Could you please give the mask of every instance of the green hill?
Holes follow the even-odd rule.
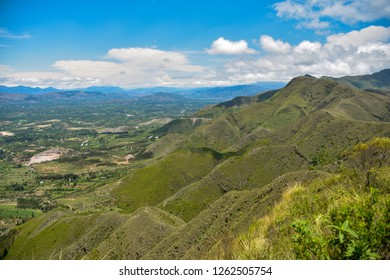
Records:
[[[107,238],[113,230],[126,220],[125,216],[115,212],[77,215],[72,213],[68,210],[57,209],[30,221],[17,228],[17,236],[7,255],[7,259],[80,259],[88,252],[98,244]]]
[[[282,89],[250,97],[238,97],[230,101],[208,107],[194,114],[193,118],[175,120],[156,131],[162,137],[150,145],[147,150],[154,157],[144,161],[145,167],[133,171],[115,182],[74,198],[72,206],[89,195],[111,203],[110,212],[105,212],[104,208],[84,208],[68,210],[60,207],[17,227],[7,235],[1,236],[0,253],[8,259],[224,259],[370,259],[390,258],[389,245],[390,139],[390,96],[383,91],[387,70],[365,77],[335,79],[306,76],[293,79]],[[365,80],[370,88],[352,86],[346,81]]]
[[[318,79],[306,76],[293,79],[286,87],[272,94],[270,98],[263,100],[254,98],[250,103],[246,103],[232,111],[231,107],[224,107],[220,105],[214,107],[218,109],[225,108],[225,112],[206,124],[195,130],[192,137],[192,145],[199,146],[207,146],[216,150],[220,151],[237,146],[239,150],[244,144],[252,143],[258,137],[269,137],[269,133],[287,134],[291,127],[300,122],[305,123],[307,118],[311,119],[313,114],[331,114],[334,120],[347,120],[353,122],[359,121],[374,122],[386,122],[390,121],[389,104],[390,100],[389,96],[359,90],[325,78]],[[317,126],[324,125],[318,118],[320,122]]]
[[[160,160],[122,179],[119,185],[114,189],[112,193],[116,200],[118,206],[127,212],[131,212],[143,206],[152,206],[156,205],[175,193],[185,186],[200,179],[213,169],[218,162],[218,155],[210,150],[185,150],[175,152]]]
[[[374,73],[370,75],[350,76],[343,77],[336,79],[336,80],[358,88],[361,89],[365,90],[370,89],[376,89],[388,91],[390,90],[390,69],[384,69],[384,70]]]

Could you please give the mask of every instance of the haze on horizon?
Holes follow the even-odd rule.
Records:
[[[186,87],[232,85],[265,81],[287,81],[298,75],[309,74],[316,76],[338,76],[367,74],[390,67],[390,3],[385,0],[348,0],[335,1],[331,0],[239,1],[203,1],[156,0],[146,1],[29,1],[0,1],[0,84],[10,86],[21,85],[37,87],[76,88],[92,86],[120,86],[125,88],[153,86],[167,86]]]

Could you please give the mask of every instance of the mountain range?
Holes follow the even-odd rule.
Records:
[[[135,98],[147,95],[151,95],[157,93],[163,93],[180,95],[191,99],[212,100],[219,101],[228,100],[239,95],[252,95],[263,92],[267,90],[283,87],[286,83],[272,82],[264,82],[256,84],[219,87],[195,88],[156,87],[133,89],[124,89],[119,87],[109,86],[97,86],[85,88],[69,90],[62,90],[51,87],[47,88],[34,88],[22,86],[10,87],[0,86],[0,99],[4,102],[41,102],[57,100],[58,101],[72,101],[76,99],[81,99],[94,101],[105,100],[124,99]]]
[[[354,158],[352,151],[360,143],[390,137],[390,70],[385,70],[371,75],[338,78],[302,76],[294,78],[285,87],[252,96],[240,97],[202,109],[192,116],[191,125],[183,125],[186,119],[175,120],[160,128],[161,138],[150,145],[146,152],[153,155],[149,165],[123,177],[117,181],[76,199],[70,207],[57,208],[20,226],[2,240],[8,245],[6,259],[36,258],[41,259],[194,259],[264,258],[269,259],[304,258],[386,258],[390,257],[388,233],[389,226],[388,199],[389,162],[384,160],[375,172],[376,180],[370,188],[378,188],[374,201],[371,190],[365,191],[363,181],[356,179],[358,169],[348,169]],[[102,197],[116,205],[111,211],[88,211],[102,201]],[[358,216],[372,209],[371,218]],[[367,224],[368,229],[358,230]],[[331,249],[338,245],[339,251]]]

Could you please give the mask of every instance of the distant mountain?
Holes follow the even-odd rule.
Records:
[[[228,100],[238,96],[249,96],[272,89],[277,89],[283,87],[286,83],[272,82],[263,82],[255,84],[247,85],[228,86],[216,87],[190,88],[164,87],[151,87],[147,88],[125,89],[115,86],[93,86],[91,87],[74,89],[70,90],[58,89],[51,87],[46,88],[19,86],[14,87],[0,86],[0,93],[21,94],[31,94],[35,95],[51,93],[68,92],[66,93],[75,92],[83,92],[113,94],[117,97],[121,94],[128,99],[129,96],[134,97],[141,96],[164,92],[165,93],[173,93],[180,95],[190,96],[195,99],[213,99],[221,101]]]
[[[268,90],[274,89],[278,89],[286,85],[285,83],[277,82],[263,82],[259,83],[246,85],[228,86],[220,87],[202,88],[189,90],[187,94],[193,98],[200,99],[198,98],[204,99],[229,100],[235,97],[240,96],[249,96],[264,92]]]
[[[181,95],[176,94],[167,92],[157,92],[150,95],[146,95],[135,99],[135,101],[140,102],[179,102],[185,100],[187,100],[187,98]]]
[[[122,100],[126,99],[130,99],[130,97],[123,93],[106,93],[102,92],[82,91],[77,90],[73,91],[60,91],[47,93],[35,94],[6,93],[0,93],[0,100],[3,104],[8,103],[47,103],[71,103],[79,101],[98,102],[121,99]]]
[[[130,98],[124,93],[116,93],[97,91],[95,91],[71,90],[73,91],[62,91],[44,94],[39,95],[29,96],[26,99],[26,101],[38,101],[42,102],[49,101],[68,101],[73,102],[78,100],[99,101],[103,101],[117,99],[126,99]]]
[[[228,101],[217,104],[215,107],[222,107],[226,108],[237,107],[247,104],[250,104],[254,102],[259,102],[264,101],[269,98],[273,96],[277,91],[278,90],[270,90],[263,93],[256,94],[255,96],[238,96]]]
[[[338,81],[355,87],[360,89],[367,90],[369,89],[380,90],[390,91],[390,69],[384,69],[384,70],[374,73],[370,75],[350,76],[347,76],[339,78],[334,79]]]
[[[61,90],[51,87],[45,88],[35,87],[35,88],[23,86],[17,86],[13,87],[1,86],[0,84],[0,93],[8,93],[15,94],[13,93],[23,94],[42,94],[46,93],[57,92]]]

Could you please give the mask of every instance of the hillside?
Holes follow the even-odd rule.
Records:
[[[306,76],[294,78],[284,88],[249,97],[241,97],[202,109],[191,118],[174,120],[154,131],[160,138],[149,145],[146,151],[154,157],[143,162],[145,166],[131,171],[115,182],[98,187],[88,193],[62,201],[62,205],[17,227],[1,238],[0,255],[7,259],[255,259],[390,259],[389,246],[390,139],[390,96],[382,92],[384,83],[375,82],[388,72],[370,75],[370,92],[344,82],[362,78],[329,79]],[[109,210],[92,206],[101,201],[110,201]],[[148,98],[178,98],[174,95],[159,94]]]
[[[338,81],[364,90],[373,89],[379,90],[390,91],[390,69],[384,69],[384,70],[374,73],[370,75],[350,76],[343,77],[336,79]]]
[[[277,139],[278,143],[283,144],[293,135],[298,136],[301,132],[290,128],[301,123],[305,123],[316,116],[316,126],[326,128],[324,121],[331,123],[348,122],[348,125],[358,126],[363,124],[375,125],[386,126],[390,118],[388,109],[389,97],[384,95],[358,90],[325,78],[318,79],[311,77],[299,77],[294,79],[285,87],[264,100],[255,98],[240,108],[229,106],[223,108],[219,105],[202,111],[203,116],[218,115],[214,120],[199,128],[192,137],[193,144],[212,148],[221,151],[230,148],[238,149],[255,140],[266,138],[273,138],[278,135]],[[310,133],[318,133],[312,126]],[[280,136],[284,136],[282,141],[278,140]],[[360,131],[352,129],[354,134]],[[330,131],[323,137],[329,137]],[[316,145],[315,141],[309,145]],[[215,110],[219,111],[216,115]]]

